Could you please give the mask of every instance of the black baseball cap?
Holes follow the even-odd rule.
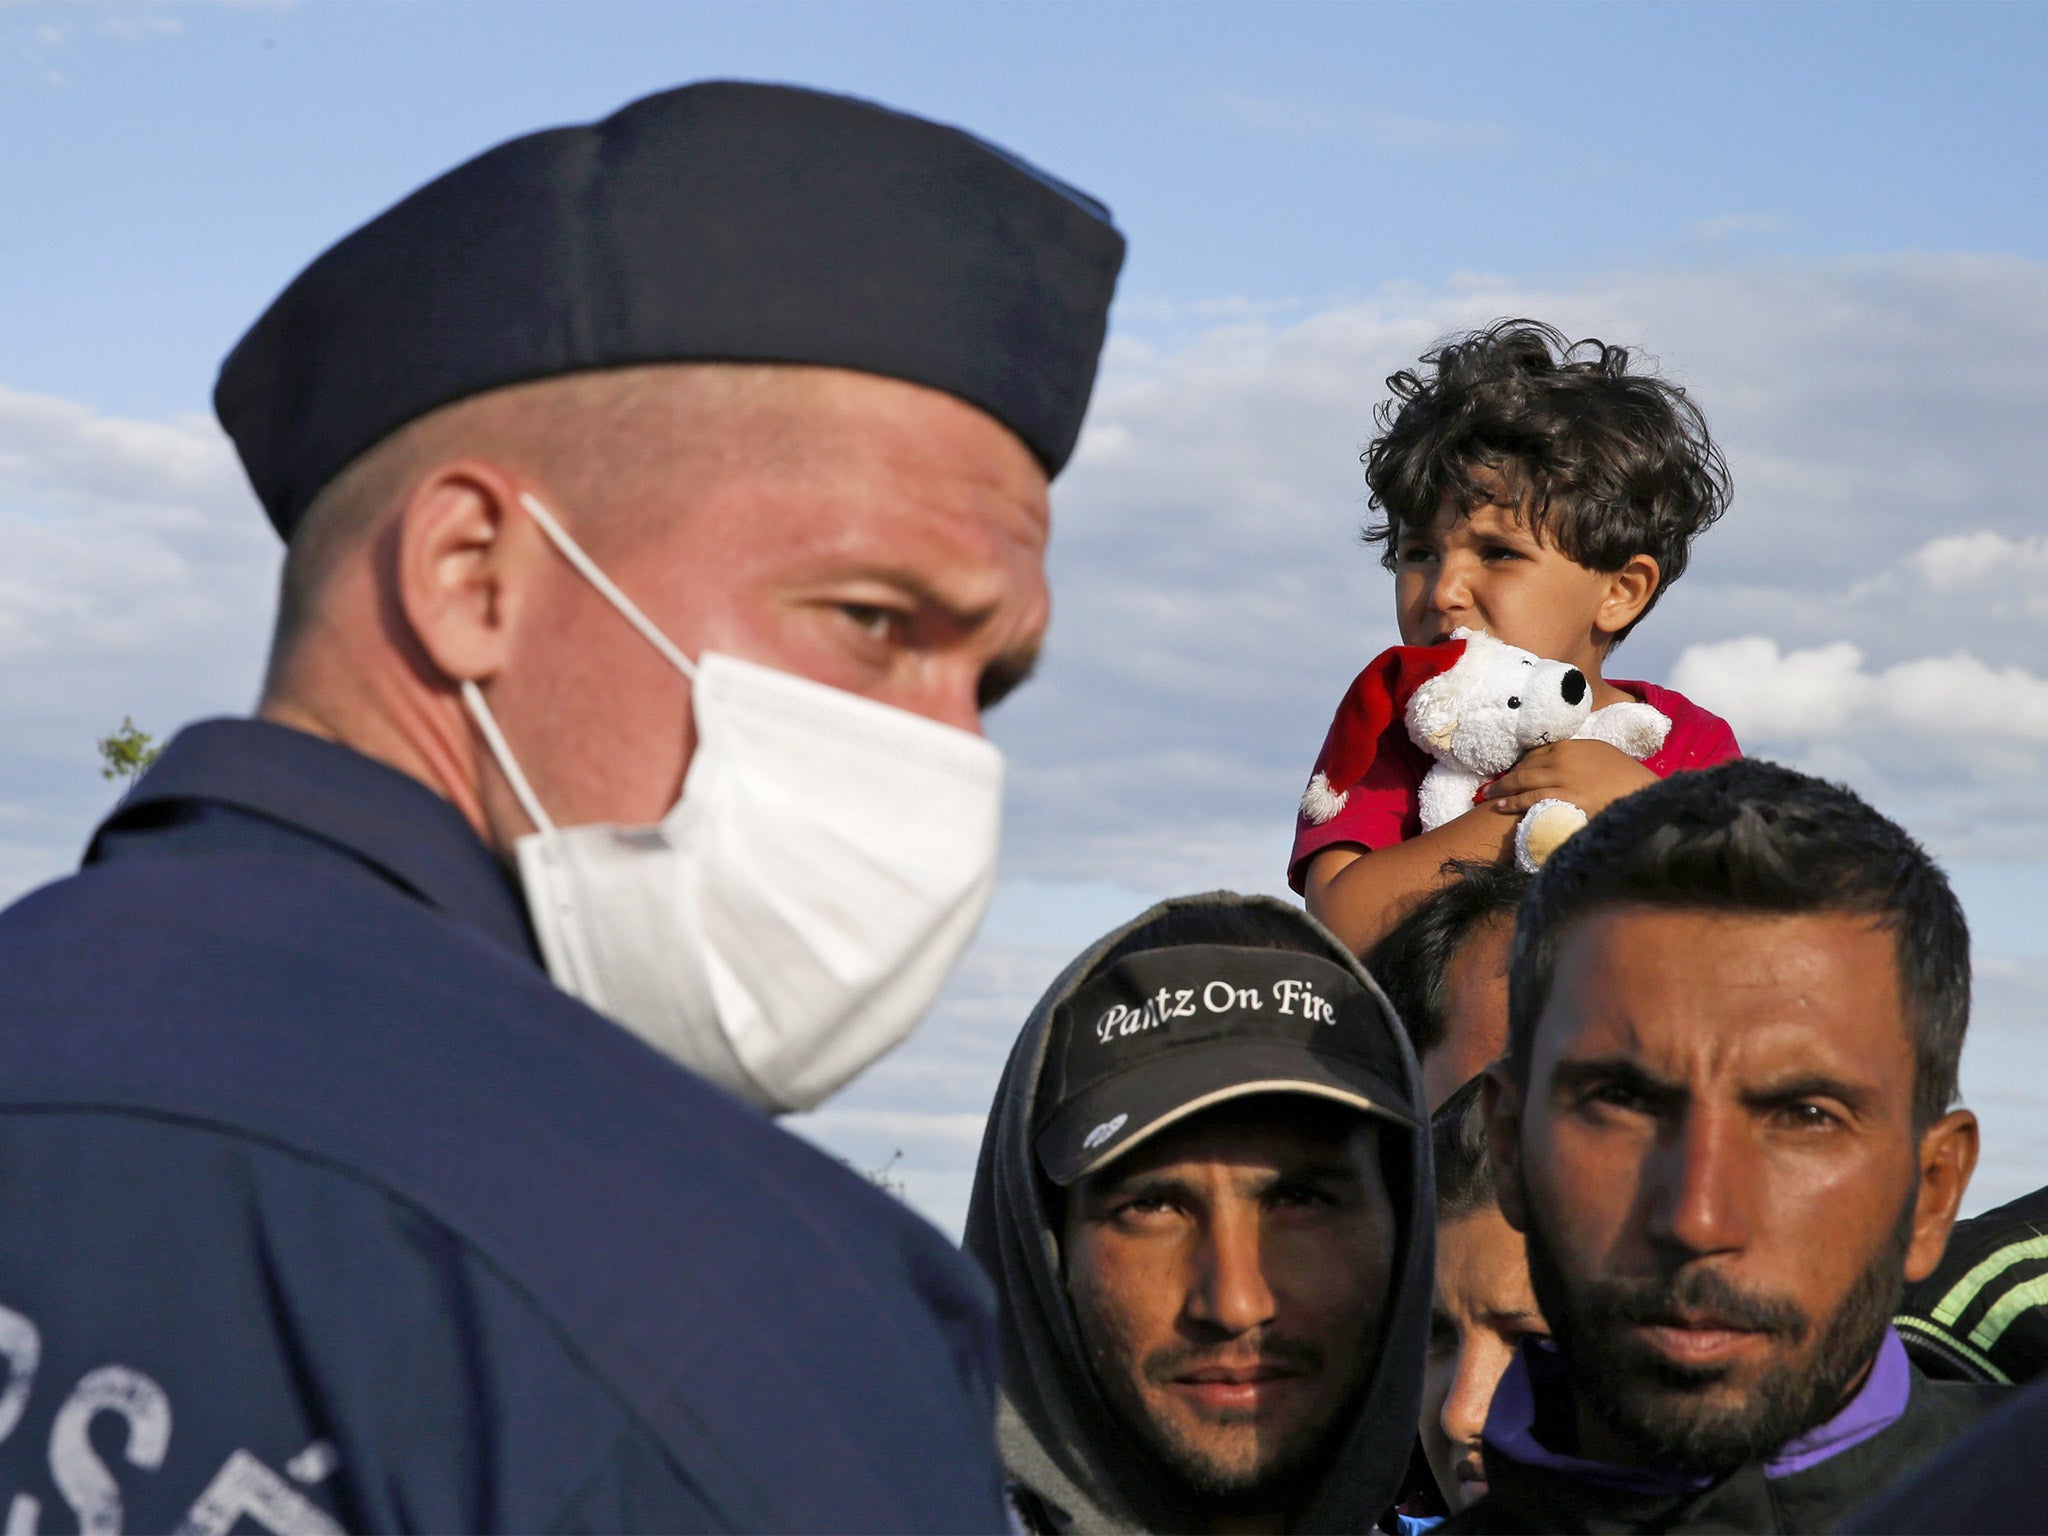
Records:
[[[1183,1118],[1233,1098],[1280,1092],[1322,1097],[1412,1128],[1419,1121],[1404,1089],[1404,1065],[1378,1000],[1354,975],[1330,960],[1293,950],[1197,943],[1134,953],[1105,969],[1061,1005],[1052,1023],[1033,1139],[1041,1166],[1053,1183],[1068,1186]]]

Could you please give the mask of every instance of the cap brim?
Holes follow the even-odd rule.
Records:
[[[1334,1101],[1411,1129],[1418,1123],[1401,1091],[1370,1068],[1351,1060],[1311,1051],[1289,1042],[1240,1038],[1215,1039],[1172,1052],[1090,1087],[1063,1107],[1036,1137],[1035,1146],[1042,1168],[1055,1183],[1064,1187],[1094,1172],[1178,1122],[1224,1102],[1253,1095],[1288,1093]]]

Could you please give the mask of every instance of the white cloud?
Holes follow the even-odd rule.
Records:
[[[1929,589],[1946,594],[1966,594],[1975,599],[1995,595],[2018,598],[2030,612],[2048,612],[2048,535],[2016,539],[1987,530],[1932,539],[1909,558],[1912,571]]]
[[[1964,1215],[1976,1214],[2048,1185],[2048,1117],[2042,1116],[2042,1084],[2048,1080],[2048,1032],[2040,1024],[2048,1014],[2048,962],[1980,956],[1976,957],[1972,1017],[1962,1063],[1961,1082],[1963,1102],[1978,1114],[1982,1128],[1982,1156],[1964,1205]]]
[[[1756,746],[1774,743],[1804,744],[1866,734],[1917,737],[1920,749],[1945,752],[1961,760],[1985,751],[2048,745],[2048,681],[2014,665],[1998,669],[1965,652],[1922,658],[1878,670],[1866,666],[1863,651],[1850,641],[1785,653],[1768,637],[1752,636],[1688,648],[1672,673],[1672,686],[1728,719],[1740,738]]]

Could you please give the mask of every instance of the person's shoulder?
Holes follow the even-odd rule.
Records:
[[[1998,1409],[1956,1435],[1930,1460],[1910,1468],[1904,1477],[1881,1481],[1876,1497],[1838,1527],[1845,1532],[1908,1532],[1937,1533],[2031,1532],[2048,1530],[2048,1497],[2038,1473],[2038,1450],[2048,1432],[2048,1382],[2027,1390],[2004,1393]]]
[[[1915,1366],[1914,1391],[1917,1410],[1925,1415],[1938,1444],[1997,1411],[2015,1396],[2016,1390],[2011,1384],[1934,1378]]]
[[[1742,751],[1729,722],[1677,691],[1647,682],[1609,679],[1613,685],[1663,713],[1671,722],[1671,729],[1663,747],[1645,762],[1655,773],[1668,777],[1671,773],[1705,768],[1741,757]]]
[[[973,1429],[993,1411],[992,1307],[985,1279],[934,1228],[862,1178],[554,988],[539,966],[336,859],[328,882],[240,856],[120,861],[48,888],[0,919],[0,1053],[0,1111],[45,1116],[88,1107],[197,1126],[337,1168],[421,1213],[505,1279],[725,1509],[757,1503],[769,1523],[827,1523],[835,1506],[878,1524],[976,1525],[994,1493],[993,1458]],[[905,1444],[922,1444],[957,1474],[940,1480],[890,1472]],[[228,1205],[238,1173],[223,1166],[212,1172]],[[147,1169],[117,1175],[145,1189]]]
[[[464,1215],[577,1208],[631,1167],[633,1185],[725,1218],[721,1242],[736,1259],[761,1244],[784,1256],[814,1245],[840,1263],[901,1269],[900,1249],[948,1250],[939,1234],[853,1173],[557,989],[538,965],[339,858],[321,863],[317,881],[302,867],[261,854],[203,859],[137,859],[89,869],[37,892],[0,916],[0,1041],[11,1067],[0,1083],[0,1104],[22,1108],[89,1103],[210,1124],[346,1166],[465,1225]]]

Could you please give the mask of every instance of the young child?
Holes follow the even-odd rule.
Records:
[[[1631,699],[1649,703],[1673,723],[1664,747],[1641,763],[1602,741],[1569,740],[1537,748],[1485,789],[1483,804],[1428,833],[1420,831],[1417,790],[1432,761],[1394,722],[1363,781],[1349,787],[1342,811],[1321,825],[1299,818],[1288,877],[1313,913],[1359,953],[1373,946],[1458,861],[1510,858],[1521,813],[1545,797],[1570,801],[1590,815],[1655,779],[1741,755],[1728,724],[1668,689],[1603,676],[1607,656],[1683,572],[1692,540],[1726,510],[1730,489],[1726,465],[1698,410],[1675,385],[1631,369],[1628,350],[1593,340],[1572,343],[1547,324],[1512,319],[1441,345],[1387,381],[1396,398],[1377,412],[1381,431],[1364,456],[1372,504],[1381,520],[1365,532],[1395,576],[1396,617],[1402,644],[1428,647],[1467,627],[1582,670],[1590,684],[1594,709]]]

